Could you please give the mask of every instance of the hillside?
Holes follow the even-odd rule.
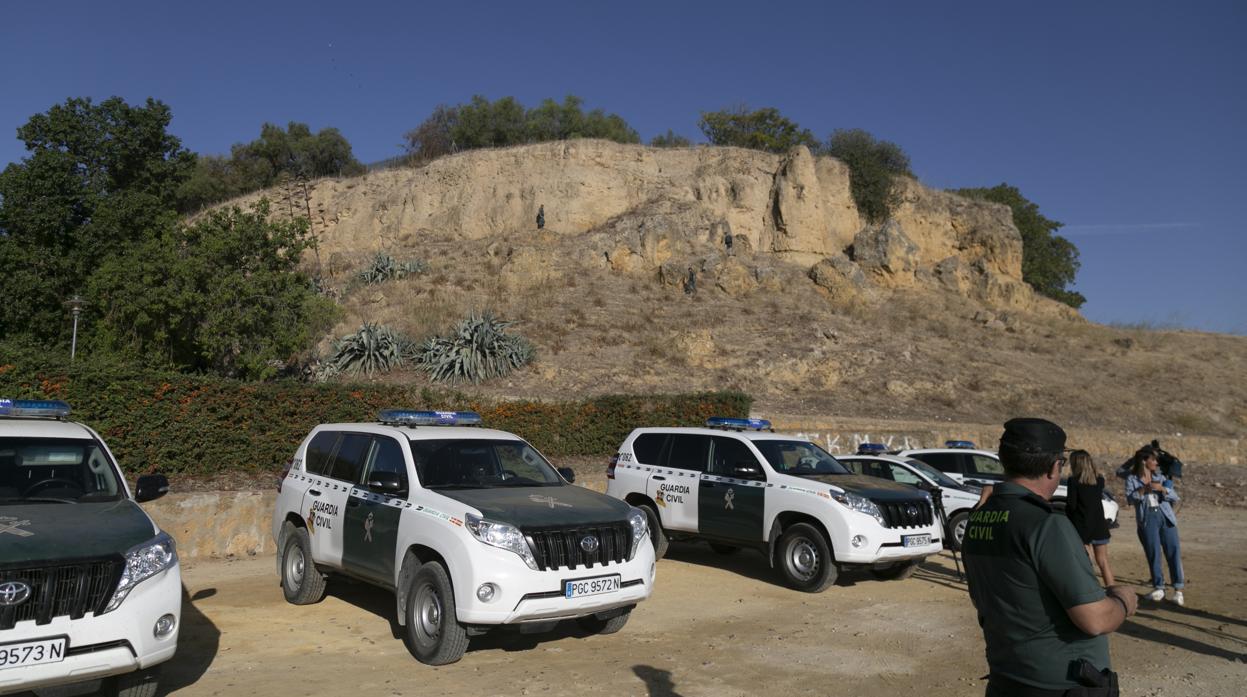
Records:
[[[850,195],[847,168],[832,158],[815,158],[802,147],[785,156],[731,148],[658,149],[596,141],[568,141],[454,155],[417,169],[387,170],[355,178],[316,181],[307,192],[265,191],[280,215],[310,213],[320,246],[305,262],[327,279],[346,312],[334,335],[353,331],[363,320],[384,323],[420,339],[476,309],[493,309],[534,342],[539,352],[533,365],[499,383],[465,388],[470,393],[506,397],[565,397],[599,393],[739,389],[755,395],[757,411],[992,423],[1020,413],[1042,414],[1070,424],[1170,433],[1205,433],[1237,437],[1247,430],[1247,338],[1212,334],[1113,328],[1088,323],[1072,310],[1035,294],[1021,280],[1021,241],[1007,209],[906,182],[904,201],[888,224],[864,226]],[[351,277],[377,251],[429,263],[426,273],[377,286],[356,286]],[[377,379],[424,382],[422,374],[399,372]],[[544,207],[546,229],[536,229],[538,207]]]

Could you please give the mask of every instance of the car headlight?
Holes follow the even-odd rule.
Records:
[[[114,610],[123,602],[133,588],[145,580],[175,565],[177,561],[175,542],[170,536],[162,532],[155,538],[132,548],[124,554],[125,563],[119,582],[112,598],[101,614]]]
[[[513,525],[486,520],[469,512],[465,514],[465,525],[472,535],[482,543],[512,552],[520,556],[531,569],[536,570],[537,564],[531,549],[523,533]]]
[[[881,526],[886,526],[886,522],[878,506],[872,501],[864,497],[848,492],[837,492],[833,490],[831,494],[832,498],[849,509],[871,516],[877,520]]]
[[[628,558],[631,560],[639,548],[640,543],[649,535],[647,518],[644,512],[637,508],[632,508],[628,514],[628,521],[631,527],[632,533],[632,541]]]

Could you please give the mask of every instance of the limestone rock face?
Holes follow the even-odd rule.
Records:
[[[505,240],[509,247],[502,273],[518,285],[527,273],[551,274],[542,261],[521,252],[526,243],[541,243],[548,263],[605,268],[614,273],[678,283],[675,270],[683,272],[713,255],[740,259],[740,266],[723,263],[712,284],[734,294],[766,286],[763,278],[775,265],[758,263],[765,256],[801,269],[822,268],[810,278],[841,287],[833,272],[857,288],[856,273],[883,288],[925,286],[1012,308],[1038,307],[1057,312],[1021,281],[1021,239],[1005,206],[967,199],[905,179],[901,204],[882,226],[865,226],[851,197],[848,166],[830,157],[816,157],[804,146],[782,155],[736,148],[710,147],[663,149],[593,140],[573,140],[456,154],[415,169],[403,168],[373,172],[358,178],[317,180],[311,187],[309,201],[285,201],[290,193],[274,190],[253,194],[237,204],[268,196],[275,217],[310,208],[320,253],[332,270],[353,267],[375,251],[416,255],[427,240]],[[851,247],[855,264],[846,274],[842,252]],[[546,229],[536,231],[536,212],[544,205]]]

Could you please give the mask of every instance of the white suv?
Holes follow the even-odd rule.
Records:
[[[725,553],[751,547],[764,553],[792,588],[818,593],[834,583],[840,568],[864,567],[881,578],[907,578],[926,556],[940,551],[942,532],[929,495],[913,488],[853,474],[828,453],[806,439],[770,432],[770,422],[760,419],[732,419],[717,417],[708,420],[706,428],[637,428],[626,439],[609,465],[607,494],[645,510],[658,556],[664,554],[669,538],[694,538],[707,540],[716,551]]]
[[[317,603],[325,594],[327,573],[344,574],[395,592],[399,623],[405,627],[408,648],[419,661],[436,666],[460,660],[471,637],[500,625],[550,625],[561,619],[576,619],[585,630],[605,634],[621,630],[635,605],[651,595],[656,563],[642,511],[571,483],[575,476],[570,469],[555,470],[530,444],[510,433],[476,427],[481,417],[471,412],[426,412],[387,410],[373,423],[326,424],[315,427],[298,448],[281,486],[271,526],[278,548],[278,570],[286,599],[293,604]]]
[[[974,485],[994,484],[1004,480],[1005,474],[997,453],[987,450],[977,449],[971,441],[947,441],[944,448],[910,449],[896,453],[898,457],[920,460],[943,472],[959,483]],[[1120,507],[1105,488],[1102,500],[1104,515],[1110,526],[1116,527]],[[1054,492],[1051,502],[1055,510],[1064,510],[1067,498],[1067,488],[1063,482]]]
[[[0,399],[0,694],[108,678],[102,687],[105,693],[133,697],[156,694],[159,665],[174,656],[178,637],[182,595],[180,570],[173,542],[137,504],[166,494],[169,482],[163,475],[140,476],[133,497],[107,446],[96,432],[83,424],[66,421],[71,409],[64,402]]]

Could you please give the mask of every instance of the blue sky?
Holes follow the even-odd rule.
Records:
[[[403,135],[439,104],[512,94],[529,106],[547,96],[581,95],[587,105],[622,114],[646,139],[669,128],[697,139],[698,112],[738,104],[775,107],[822,137],[836,128],[861,127],[905,147],[921,180],[935,187],[989,186],[1005,181],[1018,187],[1079,246],[1083,265],[1075,288],[1089,297],[1083,312],[1094,321],[1174,325],[1247,334],[1247,49],[1247,3],[773,2],[400,2],[32,2],[8,0],[0,24],[0,164],[21,159],[25,150],[12,134],[28,117],[72,96],[160,98],[174,109],[173,131],[191,150],[214,154],[256,137],[263,121],[339,127],[364,162],[398,154]]]

